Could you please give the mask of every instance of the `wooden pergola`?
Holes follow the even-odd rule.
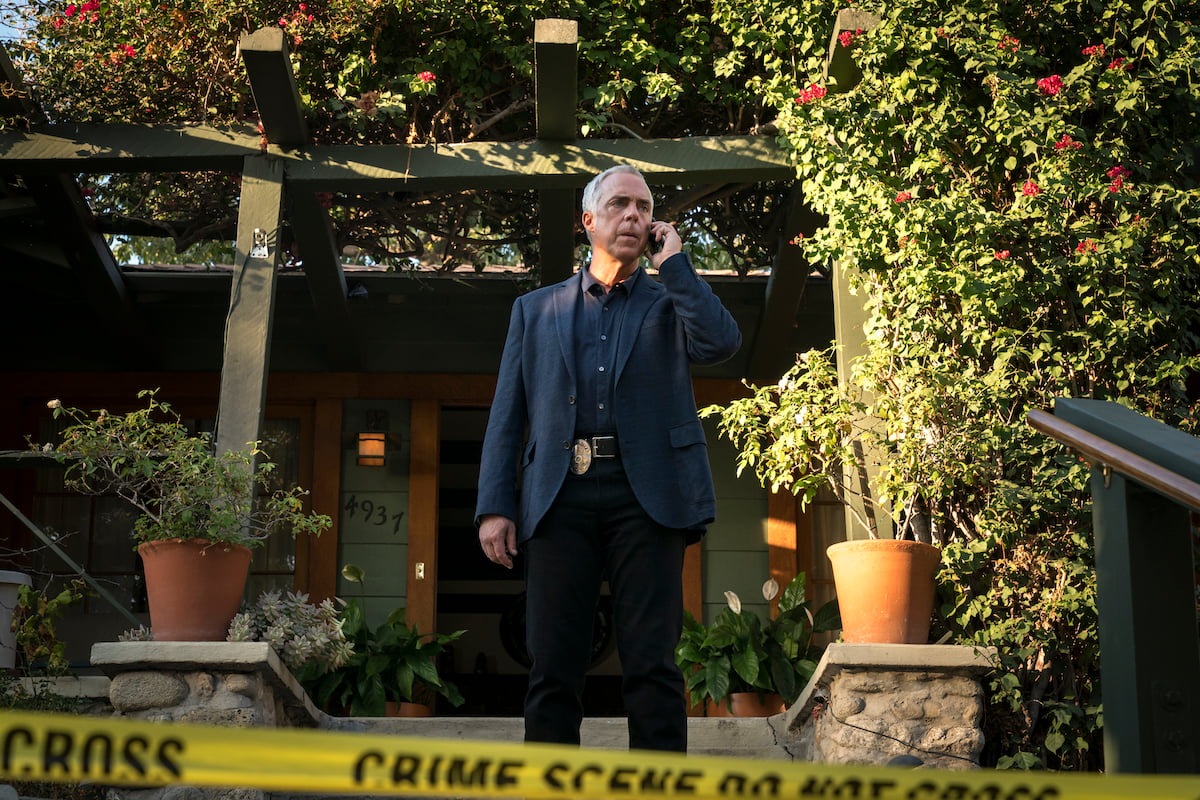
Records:
[[[384,393],[415,397],[421,376],[378,357],[378,341],[362,341],[399,317],[366,317],[349,290],[363,281],[395,285],[407,277],[348,277],[335,244],[330,216],[317,194],[457,191],[498,189],[537,191],[541,283],[566,279],[574,267],[576,193],[595,174],[620,162],[638,166],[652,186],[709,188],[768,182],[791,183],[776,255],[767,279],[714,283],[719,292],[734,295],[742,316],[743,353],[709,376],[732,388],[740,377],[773,382],[791,364],[798,349],[824,346],[834,332],[849,354],[861,334],[862,307],[843,286],[807,282],[809,266],[800,249],[786,245],[799,233],[810,234],[823,222],[805,203],[787,155],[771,135],[720,136],[665,140],[576,138],[578,30],[574,20],[536,21],[534,35],[536,138],[528,141],[421,145],[319,145],[312,143],[282,31],[271,27],[243,35],[239,43],[263,129],[228,130],[187,123],[158,125],[50,123],[26,97],[18,74],[0,50],[0,113],[29,119],[28,129],[0,133],[0,256],[40,266],[71,285],[72,300],[47,314],[25,311],[10,332],[82,310],[95,322],[80,322],[53,342],[60,349],[100,325],[100,347],[123,352],[110,369],[179,368],[160,325],[180,326],[169,307],[147,305],[146,296],[204,295],[206,315],[188,346],[204,338],[204,352],[188,354],[187,363],[219,368],[217,447],[227,450],[261,438],[273,335],[283,322],[294,335],[300,312],[311,353],[292,381],[313,390],[329,378],[355,385],[386,369]],[[75,181],[75,174],[169,173],[215,170],[242,175],[233,274],[137,275],[118,265]],[[497,281],[457,277],[438,286],[436,309],[390,306],[447,332],[463,324],[449,304],[497,301]],[[423,544],[410,546],[409,565],[436,565],[436,464],[413,471],[408,491],[425,500],[413,506],[408,528]],[[791,496],[772,495],[768,536],[770,570],[785,580],[807,566],[795,546],[799,532]],[[842,9],[832,28],[827,69],[840,91],[854,85],[858,72],[846,48],[835,47],[839,32],[871,27],[876,18],[853,9]],[[413,409],[413,451],[437,452],[438,400],[426,397]],[[433,629],[436,601],[431,581],[409,585],[409,609],[426,629]],[[287,223],[302,263],[303,278],[281,270],[280,233]],[[340,402],[323,394],[317,414],[323,431],[340,429]],[[334,564],[337,537],[324,536],[312,558]],[[337,450],[325,436],[314,449],[314,460],[336,465]],[[316,485],[323,508],[337,505],[337,481]],[[24,288],[23,264],[7,264],[6,285]],[[465,375],[471,398],[481,397],[488,375]],[[216,354],[216,305],[224,307],[222,353]],[[57,294],[35,286],[33,303],[56,303]],[[699,562],[694,553],[689,566],[699,603]],[[333,592],[327,575],[317,593]],[[438,350],[440,337],[421,343]],[[94,357],[65,362],[95,363]]]
[[[120,341],[137,342],[147,338],[124,278],[72,179],[78,173],[225,171],[242,174],[232,295],[227,320],[219,403],[218,447],[224,449],[257,439],[262,420],[269,359],[275,286],[280,264],[279,231],[289,221],[333,372],[359,368],[361,348],[351,324],[347,279],[334,242],[330,220],[316,194],[330,192],[428,192],[471,189],[537,190],[543,284],[567,278],[573,266],[576,191],[598,172],[617,163],[635,164],[654,186],[792,181],[795,172],[772,136],[729,136],[663,140],[577,139],[575,117],[578,37],[576,21],[544,18],[535,24],[536,139],[517,143],[484,142],[449,145],[316,145],[311,142],[282,30],[268,27],[242,36],[239,43],[268,145],[255,130],[227,131],[201,125],[52,124],[28,101],[8,93],[0,112],[24,114],[32,123],[28,131],[0,133],[0,171],[23,179],[40,214],[51,220],[98,316]],[[807,269],[798,249],[781,245],[767,280],[758,330],[744,332],[751,347],[747,375],[764,377],[792,356],[788,349]],[[818,224],[794,187],[781,242]],[[11,88],[22,84],[6,57],[3,76]]]

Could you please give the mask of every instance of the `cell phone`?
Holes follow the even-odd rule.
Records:
[[[661,251],[663,244],[662,240],[655,238],[652,226],[648,234],[648,249],[650,253],[657,253]]]

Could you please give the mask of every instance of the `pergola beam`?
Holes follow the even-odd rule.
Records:
[[[23,174],[5,160],[3,173],[21,174],[32,202],[58,233],[61,249],[85,290],[104,329],[131,345],[141,347],[147,342],[136,308],[107,242],[97,229],[91,210],[79,190],[73,177],[62,169],[40,174]],[[0,85],[10,88],[10,92],[0,92],[0,113],[23,116],[32,122],[42,123],[46,116],[29,97],[23,81],[5,51],[0,47]],[[25,199],[15,197],[10,210],[20,207]]]
[[[125,346],[143,347],[147,342],[136,308],[116,261],[103,236],[96,230],[90,210],[71,177],[64,175],[26,176],[27,189],[42,213],[57,233],[59,244],[90,300],[90,304],[106,331],[117,336]]]
[[[806,283],[809,266],[802,248],[792,243],[799,234],[812,235],[824,222],[805,202],[798,182],[791,191],[788,211],[774,263],[765,290],[764,307],[748,363],[747,373],[750,378],[776,378],[791,366],[790,361],[794,355],[791,343],[791,335],[796,323],[796,314]]]
[[[288,149],[299,148],[309,144],[309,135],[295,78],[284,40],[283,30],[276,27],[266,27],[252,33],[243,34],[239,40],[239,50],[246,66],[252,92],[268,143]]]
[[[793,169],[772,135],[750,135],[647,140],[582,140],[568,145],[546,142],[476,142],[453,145],[361,145],[316,146],[289,153],[273,153],[283,162],[287,181],[308,190],[363,192],[456,190],[478,188],[531,189],[580,187],[597,172],[618,163],[631,163],[641,169],[650,183],[685,184],[773,181],[794,178]],[[215,170],[241,172],[245,157],[260,154],[259,136],[248,128],[236,133],[198,125],[61,124],[37,126],[30,132],[0,132],[0,160],[6,173],[126,173]]]
[[[241,172],[245,157],[261,153],[260,136],[248,125],[235,130],[222,130],[202,125],[146,125],[130,123],[86,124],[61,123],[32,126],[28,132],[10,131],[0,132],[0,159],[6,172],[27,174],[40,173],[97,173],[102,174],[177,171],[214,171]]]
[[[312,193],[300,191],[288,193],[292,235],[299,249],[310,292],[326,346],[331,368],[336,371],[357,371],[361,365],[358,337],[352,325],[350,310],[347,298],[348,288],[343,267],[337,252],[332,228],[327,211]]]
[[[573,142],[576,136],[578,23],[574,20],[556,19],[535,20],[534,50],[536,113],[536,137],[544,141]]]
[[[336,146],[315,148],[288,160],[287,174],[290,184],[319,191],[366,192],[397,191],[444,191],[482,189],[542,189],[582,187],[594,174],[619,163],[631,163],[643,172],[650,184],[675,184],[749,182],[792,179],[794,171],[772,136],[740,136],[652,140],[581,140],[572,144],[541,142],[504,143],[496,142],[412,147],[382,146]]]
[[[327,211],[310,190],[287,191],[290,228],[301,257],[314,307],[332,370],[355,371],[361,363],[347,303],[347,284]],[[239,44],[267,142],[290,151],[310,145],[309,134],[282,29],[269,27],[241,36]]]
[[[537,139],[551,143],[571,143],[576,137],[578,22],[573,20],[545,19],[535,21],[534,49]],[[570,276],[573,271],[576,208],[574,188],[545,188],[538,192],[539,250],[539,277],[543,285],[555,283]]]

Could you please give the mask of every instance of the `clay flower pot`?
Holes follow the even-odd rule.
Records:
[[[940,561],[940,550],[932,545],[914,541],[887,539],[842,541],[827,548],[827,554],[832,564],[838,602],[841,614],[843,640],[847,642],[906,644],[927,644],[934,599],[934,577]]]
[[[428,717],[432,715],[432,710],[430,706],[420,703],[416,703],[404,701],[386,701],[385,708],[385,716],[392,717]]]
[[[240,608],[252,556],[249,548],[201,539],[143,542],[137,549],[143,560],[152,632],[155,641],[225,641],[231,621]]]
[[[785,708],[783,697],[775,693],[768,693],[760,696],[757,692],[731,692],[719,705],[708,700],[706,707],[706,715],[712,717],[768,717],[783,712]]]

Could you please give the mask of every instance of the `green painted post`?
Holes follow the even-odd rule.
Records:
[[[877,454],[861,452],[861,448],[856,451],[862,464],[844,466],[843,480],[850,489],[845,506],[847,540],[862,539],[871,537],[892,538],[894,533],[890,511],[877,506],[869,485],[879,471]],[[856,358],[865,354],[867,349],[863,326],[869,316],[864,308],[865,296],[853,294],[849,289],[847,270],[838,262],[831,265],[836,341],[840,349],[838,355],[838,377],[841,384],[850,385],[849,365]],[[830,92],[837,93],[849,91],[861,80],[861,73],[848,47],[839,47],[838,36],[844,31],[869,30],[879,23],[878,16],[853,9],[843,9],[838,13],[829,44],[825,70]]]
[[[249,443],[259,440],[265,402],[270,350],[283,195],[283,165],[274,157],[256,156],[246,159],[243,174],[232,290],[227,320],[218,409],[217,450],[223,452],[244,448]]]
[[[1196,774],[1200,769],[1200,644],[1198,640],[1191,526],[1188,509],[1171,499],[1099,465],[1091,471],[1104,712],[1105,769],[1115,773]],[[1112,402],[1057,399],[1055,416],[1193,481],[1200,477],[1200,440]]]

